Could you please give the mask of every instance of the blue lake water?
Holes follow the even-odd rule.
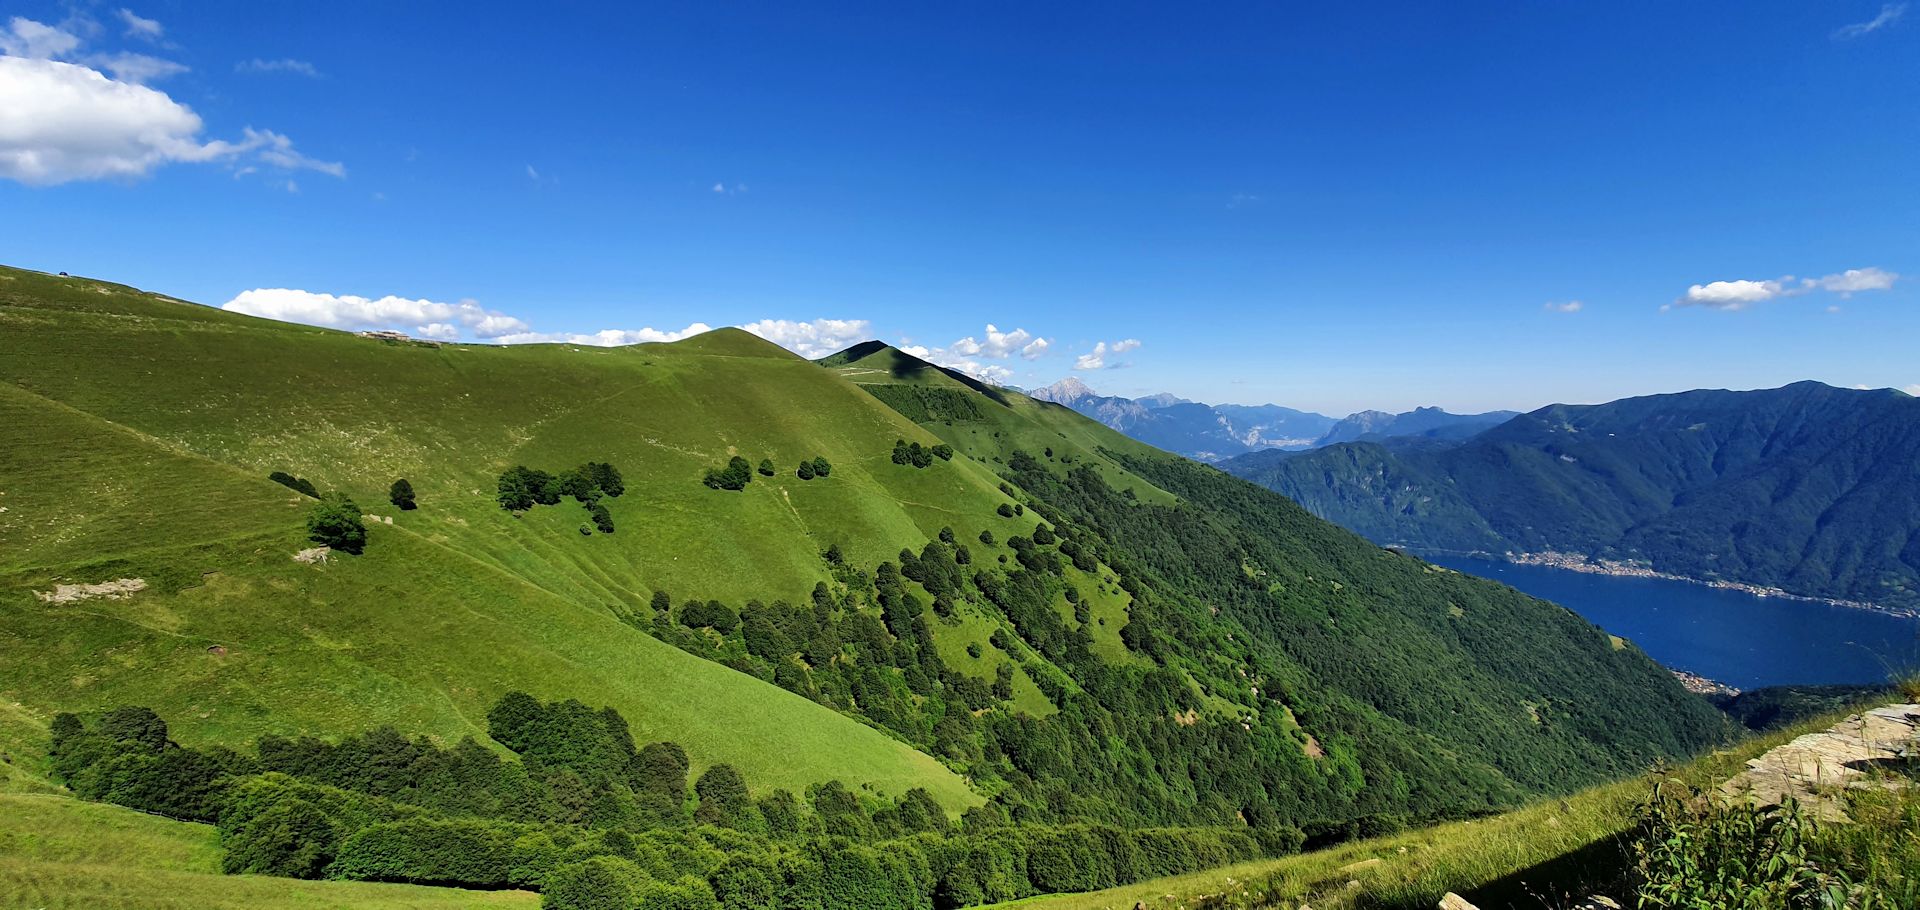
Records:
[[[1598,575],[1540,566],[1525,566],[1470,558],[1424,556],[1437,565],[1502,582],[1531,595],[1564,605],[1610,632],[1632,640],[1657,662],[1744,689],[1783,684],[1877,683],[1887,681],[1894,669],[1920,667],[1920,620],[1806,601],[1762,597],[1678,581]]]

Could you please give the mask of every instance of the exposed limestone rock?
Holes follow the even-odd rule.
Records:
[[[1438,903],[1438,910],[1479,910],[1479,908],[1456,893],[1448,891]]]
[[[147,581],[139,578],[125,578],[92,584],[59,584],[50,592],[34,591],[35,596],[44,602],[54,604],[62,604],[97,598],[122,599],[147,588]]]
[[[1748,762],[1747,770],[1720,787],[1726,796],[1749,798],[1763,805],[1778,805],[1790,797],[1816,817],[1830,821],[1847,821],[1839,792],[1850,787],[1899,787],[1904,783],[1871,773],[1876,765],[1920,758],[1920,704],[1893,704],[1849,717],[1828,730],[1799,737]]]

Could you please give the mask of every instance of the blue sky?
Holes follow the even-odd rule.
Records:
[[[1103,392],[1278,403],[1338,414],[1361,408],[1520,408],[1696,387],[1761,387],[1810,377],[1839,385],[1919,387],[1920,223],[1920,7],[1869,2],[1372,4],[1310,9],[1268,4],[844,6],[746,3],[563,9],[468,5],[140,3],[6,3],[0,15],[0,263],[113,279],[189,299],[355,328],[374,323],[471,339],[670,337],[698,325],[747,324],[806,353],[873,335],[1021,386],[1076,375]]]

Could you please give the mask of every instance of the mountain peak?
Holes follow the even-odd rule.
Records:
[[[1029,396],[1036,399],[1066,405],[1082,399],[1101,397],[1097,392],[1076,377],[1069,376],[1045,387],[1033,391]]]

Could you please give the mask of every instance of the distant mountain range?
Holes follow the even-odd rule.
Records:
[[[1033,398],[1065,405],[1139,441],[1201,461],[1214,462],[1249,453],[1270,450],[1297,451],[1354,440],[1425,439],[1461,439],[1505,421],[1518,412],[1502,411],[1460,416],[1437,408],[1422,408],[1400,414],[1369,410],[1339,418],[1276,405],[1207,405],[1163,393],[1137,398],[1101,395],[1076,378],[1070,377],[1030,393]]]
[[[1920,400],[1894,390],[1860,391],[1803,382],[1776,389],[1742,392],[1708,390],[1626,399],[1593,406],[1553,405],[1519,416],[1470,437],[1414,446],[1361,439],[1304,452],[1257,452],[1225,461],[1222,469],[1285,494],[1314,512],[1380,542],[1437,549],[1559,553],[1626,562],[1679,576],[1779,588],[1795,594],[1910,608],[1920,606]]]

